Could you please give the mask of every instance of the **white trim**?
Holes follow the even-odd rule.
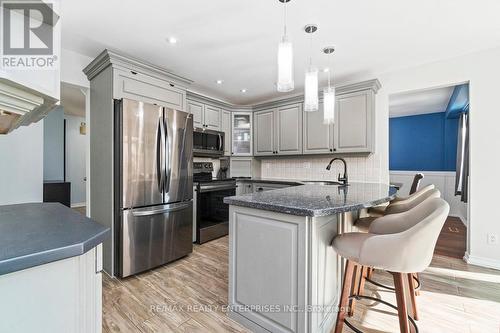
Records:
[[[424,175],[445,176],[456,176],[456,172],[454,171],[425,171],[419,170],[421,171],[397,170],[389,170],[390,175],[391,174],[400,175],[409,175],[413,176],[417,173],[423,173]]]
[[[492,259],[489,258],[479,257],[471,255],[467,252],[466,252],[463,258],[466,263],[473,265],[480,266],[495,269],[500,270],[500,260]]]
[[[86,206],[86,203],[84,202],[80,203],[73,203],[71,204],[71,208],[75,208],[84,207]]]

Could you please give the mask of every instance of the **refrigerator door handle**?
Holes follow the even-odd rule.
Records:
[[[162,128],[160,120],[159,120],[157,129],[156,156],[156,168],[157,176],[158,188],[160,192],[162,192],[163,186],[163,159],[162,138]]]
[[[161,214],[169,212],[177,211],[185,209],[189,207],[190,203],[189,202],[187,203],[178,203],[174,204],[164,205],[160,208],[147,210],[132,210],[132,215],[136,217],[143,216],[148,216]]]
[[[170,183],[171,165],[171,161],[170,140],[168,130],[168,118],[165,112],[164,119],[164,138],[165,142],[164,146],[166,151],[166,157],[165,170],[164,175],[165,173],[164,190],[163,188],[164,193],[168,193],[170,189]]]

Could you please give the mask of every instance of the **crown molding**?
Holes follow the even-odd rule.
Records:
[[[83,70],[84,74],[87,76],[88,80],[92,80],[96,76],[105,69],[110,66],[126,70],[130,70],[164,80],[171,81],[177,85],[186,87],[193,83],[193,81],[184,77],[180,76],[169,71],[164,68],[114,50],[105,49],[88,65]]]
[[[218,99],[196,92],[187,89],[187,94],[186,96],[189,101],[193,101],[201,103],[208,104],[228,110],[249,111],[253,111],[253,107],[246,105],[245,106],[234,104]]]

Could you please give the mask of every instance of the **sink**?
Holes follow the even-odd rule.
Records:
[[[307,185],[343,185],[342,183],[334,181],[301,181],[302,184]]]

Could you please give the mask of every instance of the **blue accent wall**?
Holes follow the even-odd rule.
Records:
[[[456,171],[456,160],[458,125],[458,119],[451,119],[446,117],[446,112],[391,118],[389,120],[389,163],[390,170],[442,171]]]

